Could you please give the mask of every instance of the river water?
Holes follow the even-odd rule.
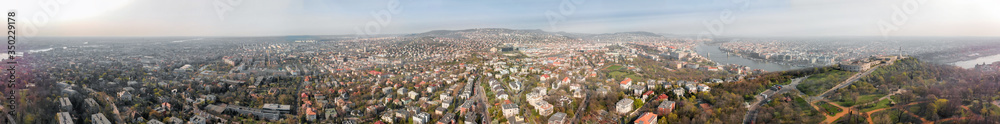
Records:
[[[981,64],[985,63],[986,64],[990,64],[994,62],[1000,61],[1000,54],[998,54],[996,55],[986,56],[978,58],[971,60],[961,61],[953,63],[955,65],[967,69],[975,67],[976,64]]]
[[[696,46],[695,50],[699,55],[706,56],[711,60],[721,65],[724,64],[734,64],[747,66],[753,69],[760,69],[771,72],[782,71],[802,68],[804,67],[797,67],[786,65],[784,65],[757,60],[753,60],[733,55],[728,55],[726,52],[719,49],[719,46],[712,45],[708,45],[703,43],[698,43],[700,44]]]

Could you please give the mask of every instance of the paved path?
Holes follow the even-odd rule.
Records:
[[[879,67],[880,66],[875,66],[863,72],[859,73],[857,73],[847,79],[834,87],[824,92],[820,95],[815,97],[810,101],[815,101],[825,99],[826,96],[830,94],[839,89],[846,87],[850,85],[861,78],[868,75]]]

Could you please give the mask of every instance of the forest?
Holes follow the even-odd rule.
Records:
[[[774,97],[776,99],[791,99],[789,100],[777,100],[763,107],[756,121],[766,123],[817,123],[822,122],[849,123],[1000,123],[1000,108],[995,104],[1000,98],[998,73],[984,73],[952,66],[925,62],[912,58],[898,60],[893,64],[879,67],[870,74],[853,83],[849,86],[835,91],[825,99],[810,103],[802,100],[803,98],[789,93]],[[832,71],[828,73],[817,75],[825,78],[841,72]],[[832,84],[823,84],[817,86],[834,85]]]

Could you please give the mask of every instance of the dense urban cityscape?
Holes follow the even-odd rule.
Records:
[[[896,73],[885,73],[887,67],[918,62],[913,54],[940,52],[913,50],[892,45],[861,47],[774,39],[765,41],[736,39],[723,42],[685,37],[674,37],[645,32],[632,32],[601,34],[567,34],[530,30],[484,28],[463,30],[443,30],[414,34],[366,38],[343,36],[222,37],[196,38],[44,38],[48,48],[24,53],[34,76],[22,92],[43,91],[25,97],[36,104],[17,108],[38,113],[25,113],[20,120],[32,123],[244,123],[276,122],[281,123],[674,123],[829,123],[861,120],[871,122],[949,122],[992,123],[998,115],[996,89],[970,89],[971,94],[954,96],[889,80],[902,80],[897,77],[885,79],[874,78]],[[717,44],[731,55],[762,62],[771,61],[783,63],[808,64],[808,68],[778,72],[771,72],[733,63],[721,64],[699,54],[694,46]],[[899,119],[895,108],[879,114],[869,110],[896,107],[903,103],[914,103],[917,108],[927,99],[942,107],[954,105],[966,109],[940,108],[955,113],[948,116],[923,116],[923,108],[908,110],[916,116]],[[970,79],[934,78],[930,86],[943,85],[947,82],[997,81],[997,62],[969,69],[951,68],[981,74]],[[941,46],[930,44],[926,48],[951,47],[971,47],[961,45]],[[761,113],[801,113],[791,115]],[[998,84],[977,84],[991,87]],[[884,97],[876,100],[866,97]]]

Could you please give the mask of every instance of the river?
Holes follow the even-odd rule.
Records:
[[[960,67],[968,69],[970,68],[974,68],[976,64],[981,64],[985,63],[986,64],[990,64],[994,62],[1000,61],[1000,54],[998,54],[996,55],[986,56],[977,58],[972,60],[961,61],[953,63],[952,64]]]
[[[719,46],[712,45],[708,45],[703,43],[698,43],[700,44],[696,46],[695,50],[699,55],[706,56],[711,60],[721,65],[724,64],[735,64],[747,66],[753,69],[760,69],[771,72],[782,71],[802,68],[804,67],[795,67],[787,65],[782,65],[774,63],[764,62],[766,61],[753,60],[733,55],[729,56],[726,52],[719,49]]]

